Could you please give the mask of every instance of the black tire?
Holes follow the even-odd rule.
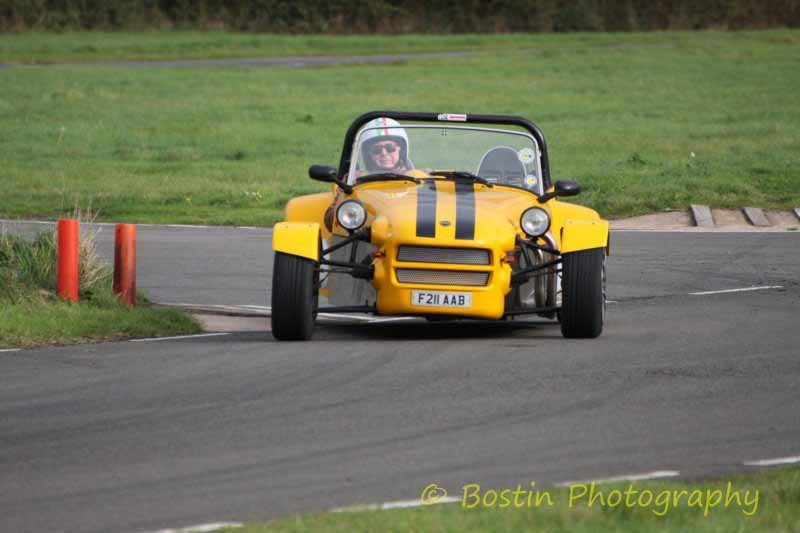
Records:
[[[271,317],[272,333],[276,340],[307,340],[311,338],[314,330],[318,297],[318,291],[315,284],[318,274],[317,263],[313,260],[292,255],[275,252],[272,285]]]
[[[602,333],[605,310],[605,248],[598,248],[564,254],[562,264],[562,307],[558,317],[561,323],[562,335],[567,338],[596,338]]]

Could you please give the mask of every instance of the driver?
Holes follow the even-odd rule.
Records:
[[[363,128],[367,130],[361,136],[359,149],[365,168],[356,172],[356,176],[386,172],[403,173],[413,169],[413,165],[409,158],[409,149],[407,132],[397,121],[387,117],[379,117],[366,124]],[[333,202],[324,215],[324,223],[328,230],[332,230],[334,214],[334,207],[338,200],[340,192],[338,189]]]
[[[391,172],[402,173],[413,168],[409,158],[408,136],[406,130],[395,120],[385,117],[379,117],[369,122],[364,128],[370,128],[362,134],[361,139],[360,150],[367,174],[383,172]]]

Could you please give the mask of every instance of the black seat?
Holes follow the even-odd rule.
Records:
[[[517,151],[512,148],[504,146],[500,146],[491,149],[486,152],[479,163],[477,174],[491,182],[522,187],[526,171],[525,167],[518,157]]]

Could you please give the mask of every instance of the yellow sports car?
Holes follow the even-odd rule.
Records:
[[[605,309],[605,258],[609,249],[609,225],[593,210],[556,199],[579,194],[580,187],[575,181],[551,181],[545,137],[537,126],[524,118],[512,116],[376,111],[360,115],[348,128],[338,168],[316,165],[309,168],[310,178],[332,184],[332,191],[293,198],[286,206],[286,221],[275,225],[273,236],[274,259],[271,320],[273,337],[282,340],[302,340],[311,338],[318,312],[347,312],[421,316],[432,320],[461,318],[503,320],[530,313],[559,320],[564,337],[597,337],[602,332]]]

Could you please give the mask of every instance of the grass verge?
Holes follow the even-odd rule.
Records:
[[[252,524],[242,529],[230,529],[231,533],[347,532],[356,531],[404,532],[408,531],[441,532],[479,531],[484,532],[577,532],[581,533],[628,532],[683,532],[718,533],[741,532],[795,532],[800,521],[800,468],[769,471],[757,475],[737,477],[727,480],[697,483],[675,482],[643,482],[630,485],[637,493],[632,496],[633,506],[627,508],[625,492],[630,484],[597,485],[595,490],[609,496],[615,488],[623,493],[620,503],[612,508],[609,503],[602,507],[598,498],[590,508],[587,504],[588,495],[569,503],[569,489],[549,489],[553,505],[549,505],[543,496],[540,507],[520,507],[465,509],[458,503],[410,509],[319,514],[294,517],[263,524]],[[665,501],[678,491],[688,491],[681,498],[682,504],[671,507],[653,503],[643,507],[637,503],[639,495],[651,490],[654,500],[662,494],[669,494]],[[696,489],[716,500],[716,490],[722,493],[720,504],[709,508],[706,516],[705,504],[689,507],[688,500]],[[743,505],[737,505],[734,498],[726,508],[724,499],[737,490]],[[758,490],[758,506],[751,505]],[[751,504],[745,506],[746,496],[748,490]],[[726,493],[729,481],[732,490]],[[581,488],[575,488],[576,497]],[[527,502],[525,496],[518,501]]]
[[[178,310],[151,307],[145,297],[139,296],[136,310],[131,310],[119,303],[112,294],[112,271],[94,253],[94,238],[86,232],[81,239],[80,268],[80,301],[74,304],[59,300],[55,295],[57,244],[53,233],[43,233],[31,240],[0,233],[0,348],[23,348],[41,345],[73,343],[134,337],[145,337],[196,333],[201,329],[190,317]]]
[[[576,200],[614,218],[702,203],[717,207],[757,206],[784,210],[800,204],[800,30],[758,32],[554,35],[495,37],[503,46],[490,53],[454,58],[428,58],[388,65],[354,65],[320,68],[135,69],[84,67],[11,68],[0,70],[0,129],[14,133],[0,143],[4,190],[1,217],[53,219],[77,205],[99,212],[102,220],[165,223],[268,225],[280,219],[285,201],[296,195],[324,190],[326,185],[308,180],[307,169],[311,163],[336,164],[347,125],[362,111],[383,108],[524,115],[538,123],[548,138],[554,178],[579,180],[585,192]],[[440,48],[461,47],[463,36],[430,38]],[[321,38],[334,52],[352,41],[345,37]]]

